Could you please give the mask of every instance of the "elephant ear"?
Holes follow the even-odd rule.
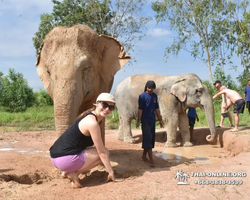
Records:
[[[127,55],[121,42],[110,36],[103,35],[99,35],[100,39],[99,47],[101,51],[101,56],[102,62],[101,73],[100,73],[104,81],[106,80],[110,81],[113,78],[117,71],[118,71],[130,60],[130,56],[128,55]]]
[[[183,80],[180,80],[174,83],[171,87],[170,93],[177,97],[181,102],[184,102],[186,100],[187,96],[187,90],[185,86],[184,87],[184,82],[182,82],[186,79],[181,79]]]

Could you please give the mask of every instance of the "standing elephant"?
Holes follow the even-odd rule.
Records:
[[[193,145],[190,141],[189,125],[186,110],[189,107],[199,107],[204,111],[205,111],[211,134],[206,138],[210,143],[214,142],[217,136],[215,128],[214,111],[213,103],[207,87],[203,84],[197,75],[192,74],[173,76],[166,76],[148,74],[144,75],[137,75],[129,77],[124,80],[117,86],[114,94],[116,101],[116,105],[118,109],[119,119],[119,132],[118,139],[123,140],[126,142],[133,142],[131,130],[131,119],[137,119],[138,107],[138,97],[144,90],[145,83],[149,80],[153,80],[156,84],[156,88],[154,91],[158,97],[160,111],[163,119],[166,123],[167,133],[167,141],[165,145],[167,147],[176,147],[177,127],[179,127],[182,139],[181,145],[188,147]]]
[[[119,41],[112,37],[98,34],[90,28],[84,25],[77,25],[69,28],[63,27],[57,27],[51,30],[46,36],[41,47],[35,64],[37,65],[37,72],[44,85],[54,102],[54,110],[56,131],[57,130],[61,135],[77,117],[82,112],[92,107],[98,95],[103,92],[110,92],[115,74],[119,70],[129,61],[130,57],[126,54],[122,45]]]

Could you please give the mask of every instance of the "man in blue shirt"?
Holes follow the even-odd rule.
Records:
[[[246,102],[246,108],[248,108],[249,115],[250,113],[250,79],[248,79],[248,86],[245,87],[244,94],[244,99]]]
[[[193,136],[194,128],[195,121],[196,119],[199,123],[199,119],[198,116],[196,112],[196,108],[190,107],[189,107],[188,111],[188,115],[187,113],[189,120],[189,125],[190,135],[190,139],[191,143],[193,140]]]
[[[139,95],[138,104],[139,104],[138,111],[138,117],[136,127],[139,127],[140,122],[141,122],[142,132],[142,148],[144,149],[142,157],[143,162],[149,162],[151,167],[154,167],[154,161],[152,155],[152,148],[154,148],[155,140],[155,114],[156,114],[160,124],[161,128],[163,128],[164,127],[160,113],[157,95],[153,92],[156,87],[156,86],[155,82],[150,80],[146,82],[144,93],[143,93]],[[148,161],[147,155],[148,153],[149,159]]]

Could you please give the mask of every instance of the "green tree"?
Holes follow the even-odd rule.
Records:
[[[205,81],[202,81],[204,85],[206,85],[208,87],[209,93],[211,97],[216,93],[217,93],[217,91],[215,87],[213,87],[213,83],[212,85],[208,80],[203,80]]]
[[[245,88],[248,84],[248,80],[250,80],[250,71],[246,69],[244,69],[244,71],[237,77],[237,81],[238,80],[240,84],[239,89],[239,91],[244,91]]]
[[[33,40],[33,44],[36,50],[36,54],[37,54],[44,39],[46,35],[49,31],[55,27],[53,19],[53,16],[49,14],[43,14],[39,16],[41,21],[39,25],[38,30],[35,34],[35,36],[31,39]]]
[[[89,26],[94,29],[97,33],[110,35],[105,29],[106,24],[109,23],[112,17],[112,14],[107,6],[108,0],[104,0],[101,2],[97,0],[63,0],[62,2],[55,0],[51,0],[54,4],[53,10],[51,14],[45,13],[40,16],[40,22],[38,30],[33,38],[33,44],[37,52],[38,52],[42,42],[49,31],[55,27],[60,26],[70,27],[77,24],[84,24]]]
[[[208,68],[211,82],[213,82],[212,66],[220,65],[224,72],[224,65],[228,62],[229,66],[233,64],[230,60],[232,56],[232,46],[235,44],[228,40],[232,34],[231,25],[235,22],[231,15],[233,7],[228,5],[226,0],[196,0],[192,1],[182,0],[177,1],[173,0],[165,0],[162,2],[157,1],[152,4],[152,9],[157,12],[156,17],[158,23],[168,20],[170,21],[170,26],[171,30],[175,30],[177,32],[177,36],[171,46],[167,47],[165,55],[166,57],[170,54],[178,55],[178,54],[181,49],[190,53],[193,58],[202,60]]]
[[[250,28],[249,26],[250,22],[250,18],[249,1],[247,0],[242,0],[235,4],[229,4],[235,9],[232,9],[232,15],[234,16],[236,29],[235,28],[232,32],[231,41],[236,41],[236,45],[232,46],[234,47],[233,49],[240,58],[241,60],[241,64],[244,68],[243,72],[236,78],[240,82],[239,91],[244,91],[245,86],[248,84],[248,80],[250,77]]]
[[[249,4],[250,4],[249,0],[239,0],[241,1],[236,1],[237,3],[232,2],[230,1],[228,2],[230,7],[231,7],[231,14],[234,19],[233,30],[232,28],[231,33],[230,42],[234,44],[232,47],[232,51],[235,51],[238,56],[240,57],[242,66],[244,67],[244,69],[243,73],[249,73],[250,67],[250,26],[249,28],[250,20],[250,11]]]
[[[11,68],[10,67],[8,76],[4,76],[2,79],[2,83],[0,105],[6,107],[7,107],[8,111],[11,112],[21,112],[26,111],[27,107],[31,107],[33,104],[35,99],[33,91],[28,85],[27,81],[24,79],[22,74],[21,73],[17,73]]]
[[[126,49],[127,52],[133,51],[133,48],[136,43],[137,42],[141,40],[145,35],[141,30],[146,29],[146,25],[152,18],[143,13],[143,9],[147,2],[147,0],[114,0],[109,2],[109,6],[111,10],[114,15],[112,19],[112,22],[109,27],[112,36],[119,39],[123,44]]]
[[[37,53],[38,52],[42,42],[48,32],[52,29],[57,26],[63,26],[70,27],[77,24],[84,24],[90,27],[94,30],[99,34],[103,34],[111,36],[117,38],[122,42],[125,47],[127,52],[133,50],[134,44],[144,36],[141,30],[145,27],[146,23],[152,18],[142,16],[142,10],[145,4],[146,4],[146,0],[63,0],[62,2],[55,0],[51,0],[54,4],[53,11],[51,14],[43,14],[40,16],[41,22],[40,22],[38,30],[33,38],[33,43]]]
[[[3,98],[3,93],[2,92],[4,87],[3,86],[3,76],[2,78],[3,74],[0,70],[0,103],[2,98]]]
[[[213,74],[215,80],[220,80],[223,86],[224,84],[227,88],[238,91],[238,87],[237,86],[233,80],[230,74],[226,76],[224,70],[223,72],[221,68],[217,66],[215,69],[214,74],[214,76]]]
[[[35,95],[35,106],[51,106],[53,105],[53,101],[52,99],[46,90],[40,89],[38,91],[34,93]]]

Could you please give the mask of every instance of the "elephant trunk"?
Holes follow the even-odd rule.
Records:
[[[208,95],[203,97],[203,104],[201,99],[201,103],[202,103],[206,116],[210,131],[211,135],[207,135],[206,138],[206,139],[209,143],[214,144],[216,142],[217,136],[215,125],[214,109],[213,102],[211,97],[208,92]]]
[[[82,102],[83,97],[81,83],[76,85],[76,81],[72,81],[71,77],[63,80],[65,81],[57,82],[55,84],[54,102],[54,106],[55,124],[57,133],[60,135],[76,120],[78,114],[79,108]],[[79,80],[79,77],[74,78],[77,79]]]
[[[73,104],[68,101],[68,103],[56,103],[59,101],[54,101],[55,104],[54,105],[55,123],[55,127],[57,132],[59,136],[68,128],[70,124],[72,124],[77,117],[77,110],[74,111],[75,108],[71,105]],[[66,98],[65,100],[67,100]]]
[[[217,135],[215,125],[214,115],[214,111],[213,107],[211,112],[211,108],[208,107],[210,106],[206,106],[204,107],[207,119],[207,120],[209,127],[211,135],[207,135],[206,138],[206,140],[210,143],[215,143],[216,141]]]

